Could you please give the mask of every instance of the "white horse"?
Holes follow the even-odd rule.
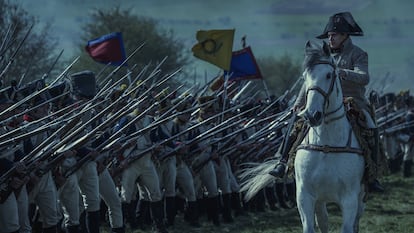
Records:
[[[342,233],[353,233],[358,232],[358,223],[364,209],[363,197],[365,193],[362,181],[365,163],[359,145],[346,116],[341,85],[333,58],[330,55],[328,46],[324,41],[323,46],[307,41],[304,66],[304,83],[306,90],[306,106],[298,115],[304,118],[310,127],[309,132],[298,147],[294,164],[297,193],[297,203],[303,227],[303,233],[315,233],[315,216],[320,230],[324,233],[328,231],[328,216],[326,203],[335,203],[340,207],[342,215]]]
[[[328,233],[328,216],[326,204],[335,203],[340,207],[342,214],[342,233],[357,233],[359,221],[364,209],[363,198],[365,194],[363,180],[365,162],[359,145],[346,115],[340,80],[337,75],[336,65],[330,54],[329,46],[324,41],[323,46],[308,41],[306,45],[303,77],[306,90],[306,104],[304,110],[297,115],[303,117],[310,127],[308,132],[297,149],[294,166],[296,185],[296,200],[303,227],[303,233],[315,233],[315,216],[321,233]],[[239,176],[242,180],[241,191],[246,193],[244,199],[249,200],[260,190],[274,181],[274,177],[267,173],[274,168],[275,160],[269,160],[265,162],[242,169]]]

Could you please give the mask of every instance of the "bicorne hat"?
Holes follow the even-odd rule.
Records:
[[[363,31],[355,21],[353,17],[350,12],[340,12],[342,13],[337,13],[331,16],[322,34],[315,38],[322,39],[328,38],[328,32],[332,32],[345,33],[349,35],[356,36],[363,36]]]

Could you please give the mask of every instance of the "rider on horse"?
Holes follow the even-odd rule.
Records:
[[[357,46],[353,44],[350,36],[363,36],[363,32],[349,12],[344,12],[335,14],[330,17],[323,33],[315,38],[322,39],[328,38],[330,49],[336,64],[343,91],[344,100],[348,108],[348,118],[353,118],[351,122],[357,122],[353,125],[354,131],[360,132],[359,141],[363,149],[366,144],[365,151],[367,155],[365,156],[367,171],[367,177],[371,191],[384,191],[376,178],[378,174],[378,167],[380,163],[379,142],[379,134],[375,119],[375,113],[371,105],[365,96],[366,86],[369,82],[368,65],[368,57],[367,53]],[[288,139],[284,141],[275,156],[281,158],[273,170],[268,173],[276,177],[283,177],[286,171],[286,166],[289,159],[289,153],[294,145],[299,144],[294,140],[302,140],[298,135],[303,127],[293,127]],[[296,112],[304,106],[306,94],[305,89],[303,85],[292,110]]]

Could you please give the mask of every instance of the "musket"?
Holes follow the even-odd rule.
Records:
[[[392,114],[387,115],[382,117],[377,120],[377,127],[380,128],[381,128],[385,126],[390,123],[400,119],[402,117],[406,115],[407,111],[404,109],[400,109],[399,111],[391,113]]]
[[[96,75],[96,82],[98,87],[102,86],[103,80],[99,80],[101,79],[101,76],[106,69],[111,65],[111,63],[107,63]]]
[[[56,82],[60,80],[69,69],[78,61],[80,57],[79,56],[68,66],[67,66],[65,70],[51,83],[47,86],[43,88],[40,90],[38,90],[29,95],[18,102],[14,104],[2,112],[1,111],[0,116],[6,113],[10,112],[14,110],[21,105],[26,102],[39,95],[44,92],[53,87]]]
[[[387,111],[389,106],[390,106],[393,104],[388,102],[386,103],[380,107],[375,109],[375,113],[378,114],[384,111]]]
[[[21,132],[25,132],[31,127],[41,122],[43,122],[54,117],[55,115],[59,115],[60,113],[64,112],[65,114],[54,119],[50,121],[47,122],[52,123],[53,123],[57,121],[62,121],[62,119],[66,119],[66,117],[72,113],[71,111],[67,111],[72,109],[76,106],[82,103],[84,101],[78,101],[59,110],[41,118],[33,121],[28,122],[28,123],[21,126],[8,132],[1,136],[1,138],[8,136],[6,137],[8,137],[14,134],[17,134]]]
[[[33,23],[28,30],[23,38],[20,42],[18,46],[14,52],[10,57],[8,63],[7,63],[5,68],[3,68],[2,72],[0,74],[0,80],[2,79],[5,74],[8,70],[11,64],[13,63],[16,56],[21,48],[23,44],[26,40],[32,29],[34,25],[34,23]]]
[[[44,140],[26,155],[22,160],[25,161],[25,159],[31,158],[34,157],[39,156],[46,152],[46,150],[47,146],[54,145],[53,141],[54,142],[57,138],[61,139],[60,143],[62,144],[68,142],[63,139],[64,138],[65,138],[67,133],[73,128],[78,125],[80,121],[82,116],[91,109],[97,106],[98,105],[99,105],[108,100],[103,100],[100,102],[98,102],[93,105],[89,105],[89,106],[82,109],[79,112],[67,119],[65,119],[63,126],[59,128],[55,131],[47,138]],[[72,110],[72,113],[73,112],[79,109],[77,108]]]
[[[106,83],[107,79],[108,80],[120,70],[128,61],[129,60],[145,45],[145,42],[143,42],[140,46],[136,47],[130,55],[118,66],[107,75],[104,79],[103,83]],[[98,92],[97,95],[100,95],[102,90]]]
[[[232,99],[233,102],[235,102],[241,95],[250,85],[252,82],[251,80],[247,82],[240,90]]]
[[[261,115],[269,109],[275,104],[286,98],[296,87],[302,79],[302,76],[300,76],[295,82],[289,90],[286,90],[284,94],[280,96],[274,101],[269,105],[261,112],[257,115],[259,116]]]
[[[64,177],[68,177],[78,170],[81,167],[88,162],[92,160],[99,162],[104,158],[104,154],[109,150],[112,149],[112,148],[119,139],[120,134],[121,134],[128,128],[133,124],[144,117],[149,111],[159,105],[157,104],[159,103],[155,103],[150,106],[151,107],[146,108],[144,112],[141,113],[137,116],[131,119],[129,122],[103,142],[94,149],[96,151],[100,153],[100,155],[96,158],[91,158],[93,157],[87,155],[78,160],[76,166],[74,166],[70,168],[65,172]],[[119,150],[127,149],[126,148],[128,144],[128,143],[124,143]],[[145,96],[139,100],[142,102],[145,101],[147,97]],[[163,98],[169,98],[169,96],[167,96]]]
[[[29,155],[25,156],[24,159],[31,156],[31,154],[36,154],[30,164],[32,164],[36,161],[37,162],[48,161],[47,165],[38,169],[36,174],[40,176],[44,174],[57,165],[64,157],[65,152],[71,150],[76,147],[79,147],[85,144],[91,137],[95,135],[97,131],[102,129],[102,128],[106,127],[105,121],[104,123],[98,126],[93,130],[83,137],[74,142],[69,145],[66,144],[76,135],[72,134],[64,137],[61,141],[54,140],[53,142],[46,146],[42,144],[38,146],[35,150],[31,151]],[[78,113],[77,117],[68,122],[62,129],[66,128],[70,128],[77,124],[80,119],[82,114]],[[53,135],[47,139],[54,139]],[[84,128],[86,123],[79,127]],[[83,109],[83,113],[88,110]],[[40,152],[38,148],[42,148]]]
[[[274,115],[279,116],[276,119],[269,123],[267,127],[261,127],[261,129],[257,131],[246,139],[239,142],[232,147],[228,147],[221,152],[225,155],[228,155],[229,153],[234,152],[233,148],[237,148],[242,145],[244,145],[249,142],[253,141],[253,143],[258,140],[264,136],[268,136],[269,132],[273,132],[282,128],[286,126],[284,122],[286,118],[290,116],[290,114],[283,114],[279,113]],[[274,118],[274,116],[270,116],[263,119],[262,119],[255,123],[248,126],[246,128],[250,128],[258,125],[263,122],[268,120],[269,119]]]
[[[206,159],[195,165],[191,165],[192,172],[196,174],[206,165],[213,159],[212,155],[210,154]],[[207,138],[213,136],[214,136],[218,133],[222,132],[228,129],[238,125],[243,121],[246,119],[240,119],[240,120],[230,124],[214,132],[207,135]],[[213,150],[217,153],[220,153],[220,150],[229,144],[233,142],[234,138],[231,138],[224,142],[223,145]],[[226,137],[222,137],[218,139],[212,139],[212,142],[209,143],[212,145],[219,143],[224,140],[228,138]],[[205,150],[205,148],[198,148],[190,152],[192,154],[198,153]],[[203,140],[205,140],[204,137]]]
[[[41,79],[43,80],[46,80],[48,77],[50,73],[53,69],[57,63],[57,62],[60,58],[64,51],[64,49],[62,49],[60,53],[58,55],[54,61],[51,66],[45,74],[44,73]]]
[[[246,111],[240,113],[225,120],[204,132],[189,140],[185,141],[183,141],[181,145],[175,148],[171,151],[161,156],[160,155],[161,160],[170,156],[174,155],[180,150],[185,147],[191,146],[200,140],[204,140],[216,134],[217,133],[236,125],[233,120],[242,116],[250,112],[255,110],[255,108],[251,108],[251,109],[244,110]],[[189,127],[185,130],[173,136],[179,135],[176,137],[178,137],[187,133],[188,132],[192,131],[204,124],[219,117],[224,113],[231,111],[236,107],[240,107],[239,106],[235,106],[235,107],[228,109],[213,116],[194,125]],[[235,122],[237,122],[238,125],[243,119],[239,120]],[[225,124],[227,124],[232,121],[234,122],[229,125],[231,126]],[[216,130],[219,129],[219,131]]]
[[[2,121],[0,121],[0,125],[1,125],[14,120],[21,116],[38,108],[50,103],[50,102],[54,102],[53,101],[69,94],[71,92],[66,92],[47,100],[35,106],[25,110],[9,118]],[[0,137],[0,142],[1,140],[1,135]]]
[[[157,87],[158,87],[167,81],[171,78],[176,74],[182,70],[180,69],[179,69],[174,72],[168,75],[164,76],[164,78],[158,83],[154,85],[152,85],[139,96],[138,99],[143,100],[146,98],[148,93]],[[134,92],[134,91],[142,86],[145,82],[151,78],[152,78],[152,74],[154,74],[157,72],[152,72],[149,77],[142,82],[138,84],[138,85],[128,92],[123,94],[121,97],[123,96],[127,96]],[[142,113],[137,117],[139,118],[143,117],[146,113],[154,107],[158,105],[158,103],[157,102],[151,105],[151,107],[146,109],[143,113]],[[123,130],[129,127],[137,121],[135,120],[127,123],[122,129]],[[107,140],[112,140],[118,137],[118,134],[114,134]],[[172,95],[173,92],[172,92],[162,99],[165,99]],[[115,141],[112,142],[112,143],[108,143],[110,144],[114,143]],[[182,86],[178,87],[181,88]]]
[[[248,162],[261,162],[262,160],[263,155],[267,155],[270,154],[274,155],[280,144],[283,139],[283,137],[274,135],[268,135],[270,136],[264,138],[256,144],[259,148],[256,148],[259,150],[251,151],[247,151],[243,156],[239,156],[238,160],[241,162],[243,161]]]
[[[137,160],[141,158],[145,155],[151,152],[155,149],[168,143],[179,137],[183,134],[188,132],[190,130],[188,129],[185,131],[181,132],[161,141],[156,143],[144,150],[139,152],[138,154],[128,156],[125,158],[127,162],[125,163],[128,164],[128,165]],[[216,127],[213,129],[209,130],[209,132],[202,136],[204,137],[205,136],[206,137],[202,139],[205,139],[214,135],[213,131],[217,131],[219,132],[240,123],[240,122],[236,121],[229,125],[228,125],[224,128]],[[116,170],[112,173],[114,177],[120,173],[120,169]],[[160,160],[162,160],[166,158],[165,156],[157,158]],[[200,140],[201,136],[200,138],[194,139],[192,140],[197,141],[195,140]]]
[[[44,125],[43,126],[36,129],[30,131],[26,133],[11,138],[7,140],[3,141],[0,142],[0,147],[1,147],[13,144],[20,143],[20,141],[22,141],[35,135],[37,135],[44,132],[49,131],[49,130],[58,126],[62,124],[58,122],[55,122],[55,123]]]
[[[414,121],[408,121],[410,122],[406,122],[396,125],[390,127],[385,129],[383,133],[387,134],[391,134],[395,132],[400,131],[407,129],[408,129],[414,126]]]
[[[95,98],[97,98],[103,96],[106,92],[107,94],[108,95],[104,97],[107,98],[111,93],[110,89],[111,90],[115,87],[122,83],[125,79],[127,79],[130,74],[136,67],[136,65],[134,65],[128,72],[115,82],[112,83],[112,80],[109,80],[98,92],[94,97]]]
[[[32,67],[32,63],[36,60],[32,59],[31,59],[27,65],[25,66],[27,66],[25,70],[21,76],[17,85],[17,87],[19,90],[22,86],[23,81],[26,76],[26,75],[31,68]]]
[[[6,32],[6,34],[2,37],[4,38],[2,43],[0,47],[0,62],[2,59],[4,54],[7,50],[13,43],[9,43],[11,36],[9,38],[9,35],[13,35],[16,28],[17,28],[17,24],[14,28],[12,33],[9,32],[11,32],[12,24],[10,24]]]
[[[204,124],[213,120],[220,116],[221,116],[222,113],[220,113],[203,120],[203,121],[193,125],[185,130],[173,136],[176,138],[182,135],[199,127]],[[128,137],[127,142],[123,144],[122,148],[123,147],[124,148],[133,140],[134,140],[139,137],[145,132],[154,127],[158,125],[159,124],[153,124],[149,126],[144,128],[144,129],[139,130]],[[234,106],[233,108],[225,110],[227,111],[231,111],[235,108],[240,106]],[[214,129],[211,129],[207,132],[210,132]],[[110,164],[107,166],[109,167],[112,165]],[[164,143],[169,142],[169,140],[168,140]],[[168,156],[170,155],[166,155],[164,156]]]
[[[68,136],[64,138],[59,142],[56,141],[56,136],[65,131],[75,126],[81,118],[82,114],[89,110],[89,108],[84,108],[81,112],[77,114],[77,117],[72,118],[69,122],[55,132],[20,160],[23,164],[27,165],[29,172],[34,169],[33,165],[34,167],[39,162],[43,162],[47,160],[60,161],[63,157],[63,153],[58,154],[54,156],[50,156],[56,149],[61,147],[67,143],[71,138]],[[5,182],[9,180],[16,172],[16,167],[14,166],[6,172],[1,175],[0,180],[0,184]],[[79,128],[83,128],[81,125]]]
[[[158,106],[158,102],[154,102],[151,106],[147,108],[137,116],[135,117],[120,129],[109,137],[105,142],[98,146],[97,150],[102,153],[103,153],[108,150],[117,142],[121,140],[120,134],[125,130],[131,127],[136,122],[141,119],[150,111],[157,106]],[[159,121],[154,121],[148,126],[138,131],[142,134],[155,127],[159,125]],[[137,137],[135,134],[133,137],[131,133],[128,138],[122,139],[122,140],[127,141],[129,142],[123,144],[126,145]],[[170,97],[173,93],[172,91],[171,93],[165,96],[161,101],[162,101]],[[140,99],[145,100],[146,96],[144,96]],[[164,120],[160,122],[165,122]]]
[[[189,147],[194,144],[195,144],[200,141],[209,139],[209,138],[213,137],[222,132],[227,130],[228,129],[238,125],[243,121],[245,120],[245,118],[241,118],[240,120],[234,121],[230,123],[228,122],[220,124],[211,128],[205,132],[202,133],[196,137],[188,141],[183,142],[184,146],[183,145],[177,146],[179,147],[174,148],[174,150],[167,153],[159,157],[158,156],[158,160],[162,161],[169,157],[170,156],[174,155],[180,150],[185,146]],[[199,153],[205,150],[207,148],[205,147],[197,147],[197,148],[193,150],[188,154],[194,154]],[[212,139],[212,140],[213,141],[208,144],[211,145],[219,142],[222,140],[216,140]],[[182,134],[178,134],[173,136],[175,138],[179,137]],[[207,163],[201,162],[205,165]],[[183,131],[184,134],[187,131]]]
[[[135,118],[122,128],[118,132],[114,134],[102,144],[98,146],[97,150],[103,152],[102,150],[109,145],[113,145],[114,141],[123,130],[142,117],[144,117],[142,113],[137,117]],[[139,99],[138,103],[128,110],[128,112],[134,109],[147,98],[146,93],[150,92],[153,88],[157,87],[168,80],[181,70],[179,68],[178,70],[164,77],[163,80],[147,89],[145,93],[143,93]],[[66,178],[72,174],[77,171],[80,167],[91,159],[89,156],[85,156],[81,160],[77,162],[77,165],[68,170],[65,174]],[[120,118],[127,113],[125,111],[121,114],[115,114],[100,125],[107,125],[116,120]],[[68,147],[61,150],[69,150],[75,146],[75,145],[79,146],[80,143],[87,141],[88,137],[91,133],[79,139],[73,143]],[[121,97],[126,97],[130,94],[128,92]],[[133,89],[129,92],[134,92],[134,89],[139,87],[139,85]],[[168,98],[171,93],[163,98]],[[149,111],[152,107],[150,107],[145,111]],[[153,108],[157,105],[153,103]],[[93,131],[98,131],[96,127]]]

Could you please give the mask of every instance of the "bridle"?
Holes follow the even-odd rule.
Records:
[[[310,91],[315,91],[322,95],[324,99],[323,118],[325,123],[329,123],[340,119],[345,116],[345,111],[339,116],[330,119],[328,118],[331,114],[332,115],[340,110],[344,107],[344,104],[342,103],[336,108],[332,111],[328,112],[324,112],[329,105],[329,98],[333,91],[335,86],[337,77],[338,77],[336,73],[336,65],[331,61],[327,61],[321,60],[314,63],[313,62],[313,66],[317,65],[324,64],[330,65],[333,69],[333,71],[331,75],[331,81],[329,87],[327,91],[324,90],[318,86],[314,86],[310,87],[306,90],[306,99]]]

